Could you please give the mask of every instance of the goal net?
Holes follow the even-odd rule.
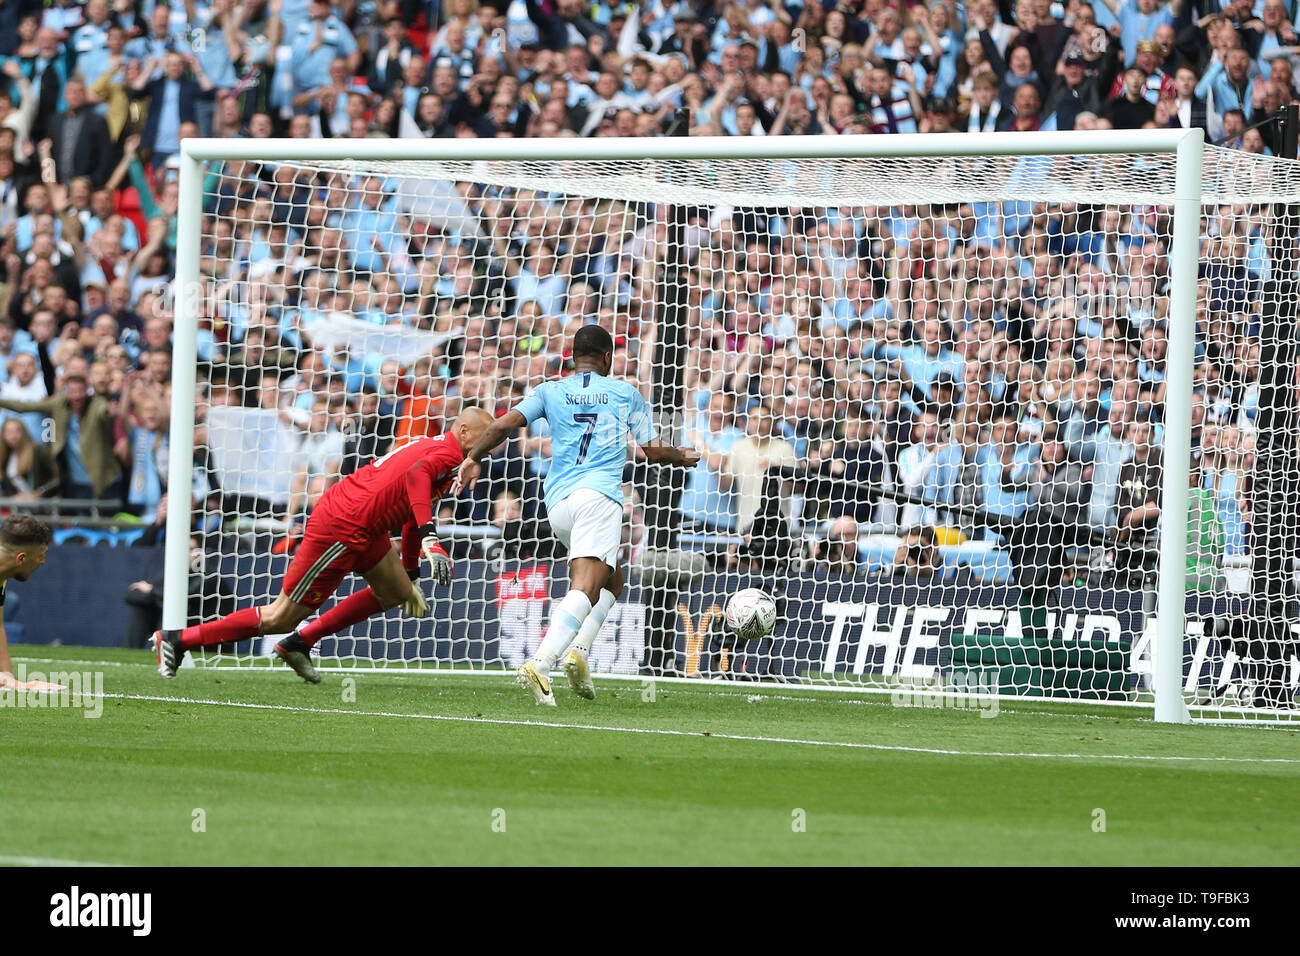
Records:
[[[941,705],[1003,697],[1151,704],[1163,606],[1182,599],[1180,690],[1194,717],[1286,720],[1297,683],[1294,588],[1296,451],[1295,256],[1300,166],[1269,156],[1204,147],[1196,261],[1172,255],[1178,167],[1173,151],[905,157],[750,158],[531,160],[278,160],[274,142],[250,158],[202,163],[199,273],[193,500],[203,582],[239,605],[272,601],[312,507],[328,486],[403,443],[438,433],[471,404],[500,413],[569,369],[571,337],[586,323],[600,323],[616,340],[612,372],[650,400],[663,439],[701,450],[701,464],[688,471],[628,460],[620,561],[629,583],[591,651],[596,673],[778,682],[890,692],[896,702]],[[438,531],[456,566],[449,588],[424,583],[434,615],[416,622],[394,610],[320,643],[322,664],[344,667],[515,669],[535,650],[568,577],[564,550],[553,538],[541,498],[551,453],[545,421],[514,434],[471,493],[437,503]],[[770,637],[742,645],[720,627],[727,595],[754,585],[776,597],[779,621]],[[264,665],[269,640],[210,653],[200,664]],[[1175,315],[1180,290],[1196,336]],[[1184,521],[1165,506],[1187,501]]]

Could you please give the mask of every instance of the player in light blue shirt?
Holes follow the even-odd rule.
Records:
[[[548,510],[553,510],[580,488],[589,488],[622,505],[623,501],[622,483],[627,454],[626,434],[630,434],[638,444],[646,444],[654,438],[649,407],[640,392],[625,382],[608,378],[586,370],[561,380],[544,383],[515,407],[529,425],[542,417],[548,422],[552,438],[552,464],[544,483],[544,497]]]
[[[531,690],[537,703],[555,707],[549,671],[564,653],[563,667],[576,694],[591,700],[595,693],[587,660],[592,644],[622,590],[624,578],[618,563],[623,511],[622,474],[627,461],[629,435],[650,462],[693,467],[701,457],[694,449],[665,446],[656,441],[649,405],[633,386],[609,376],[615,345],[608,331],[591,324],[576,332],[572,347],[575,373],[559,381],[546,382],[490,426],[466,455],[451,491],[472,487],[480,473],[480,460],[515,431],[544,417],[551,430],[551,462],[544,484],[544,497],[552,529],[570,553],[570,588],[564,598],[554,604],[547,633],[536,654],[519,669],[519,683]]]

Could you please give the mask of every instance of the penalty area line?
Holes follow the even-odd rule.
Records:
[[[1097,760],[1195,763],[1300,764],[1300,759],[1215,756],[1103,754],[978,751],[800,738],[794,738],[661,728],[639,728],[562,722],[415,713],[351,710],[339,708],[304,707],[285,704],[263,704],[227,700],[188,698],[157,695],[116,694],[103,694],[105,699],[114,699],[224,707],[239,709],[432,721],[438,722],[559,729],[651,736],[685,737],[873,751],[961,757],[1055,760]]]

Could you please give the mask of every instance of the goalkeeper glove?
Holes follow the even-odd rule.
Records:
[[[452,565],[449,557],[437,539],[432,525],[426,525],[420,529],[422,535],[421,546],[422,552],[430,564],[430,575],[434,583],[444,587],[449,584],[452,578]]]
[[[403,605],[403,610],[406,616],[412,618],[425,618],[429,613],[429,606],[418,583],[412,582],[411,592]]]

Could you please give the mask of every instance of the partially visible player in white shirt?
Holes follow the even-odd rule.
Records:
[[[569,550],[571,590],[553,606],[548,630],[535,656],[520,668],[517,681],[532,692],[538,705],[556,706],[549,672],[563,653],[565,672],[575,693],[590,700],[596,696],[587,661],[591,646],[623,588],[624,577],[618,563],[624,513],[622,478],[627,459],[629,435],[650,462],[693,467],[701,457],[694,449],[665,446],[656,441],[649,404],[631,384],[609,377],[615,347],[611,335],[599,326],[589,325],[575,333],[572,350],[575,372],[559,381],[546,382],[487,428],[461,464],[452,492],[472,487],[480,474],[480,460],[514,431],[545,417],[551,430],[551,463],[543,485],[549,520],[557,539]]]

